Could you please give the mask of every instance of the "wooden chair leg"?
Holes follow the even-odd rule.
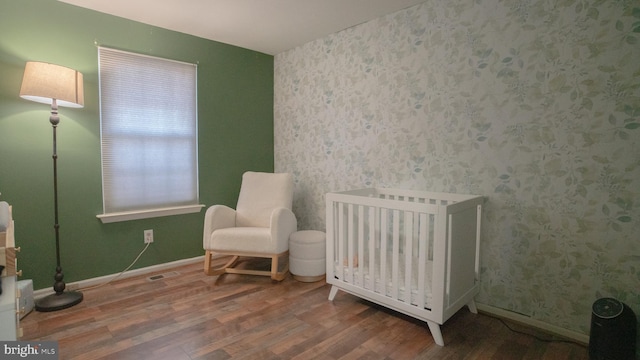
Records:
[[[204,271],[205,274],[210,276],[219,275],[225,273],[227,269],[233,267],[237,262],[240,256],[232,256],[230,260],[226,263],[220,267],[213,269],[211,267],[211,263],[213,252],[214,251],[206,250],[205,254]]]
[[[277,256],[272,256],[271,267],[271,279],[276,280],[278,280],[278,256],[276,255]]]
[[[211,262],[212,254],[210,250],[206,250],[205,252],[204,267],[204,273],[207,275],[211,275]]]
[[[279,265],[279,255],[275,255],[270,258],[272,259],[271,266],[271,279],[278,281],[283,281],[286,276],[289,270],[289,266],[288,261],[285,262],[285,266],[283,267],[282,271],[278,271]],[[288,254],[288,252],[284,255]]]

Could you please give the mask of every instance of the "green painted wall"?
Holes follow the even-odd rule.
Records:
[[[33,279],[35,290],[52,286],[55,263],[52,170],[52,131],[48,120],[49,108],[45,105],[24,100],[18,97],[25,62],[31,60],[49,62],[77,69],[85,75],[85,107],[81,109],[60,108],[61,122],[58,128],[58,155],[60,218],[62,264],[66,283],[121,272],[143,248],[143,229],[153,229],[155,241],[134,268],[138,268],[202,255],[202,226],[204,211],[193,214],[108,224],[102,224],[96,217],[102,210],[97,50],[95,44],[198,64],[200,202],[208,206],[217,203],[235,205],[242,175],[245,170],[273,171],[273,56],[139,23],[50,0],[0,0],[0,194],[0,199],[13,204],[16,227],[16,244],[22,248],[17,266],[24,271],[23,279]]]

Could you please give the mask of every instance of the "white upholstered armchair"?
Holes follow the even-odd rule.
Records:
[[[208,275],[216,275],[224,273],[231,273],[269,276],[275,280],[283,280],[289,269],[288,259],[289,235],[297,230],[297,220],[292,211],[293,189],[293,178],[291,174],[279,173],[247,172],[243,174],[241,187],[236,209],[221,205],[214,205],[207,209],[205,216],[203,243],[205,253],[204,272]],[[251,257],[271,258],[271,271],[265,271],[234,268],[240,256]],[[221,267],[212,269],[211,264],[213,254],[232,255],[231,259]],[[283,269],[279,270],[279,260],[282,256],[286,260]]]

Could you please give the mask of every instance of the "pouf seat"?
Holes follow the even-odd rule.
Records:
[[[292,233],[289,239],[289,269],[295,279],[302,282],[313,282],[325,279],[326,267],[325,259],[326,255],[326,237],[324,232],[315,230],[303,230]]]

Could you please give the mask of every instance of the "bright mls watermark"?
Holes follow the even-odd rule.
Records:
[[[59,360],[59,351],[58,342],[54,341],[0,341],[0,359],[5,359],[9,360],[16,359],[34,359]]]

